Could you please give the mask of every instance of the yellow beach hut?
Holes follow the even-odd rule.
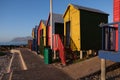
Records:
[[[102,48],[102,41],[101,37],[102,35],[102,31],[100,27],[98,26],[101,22],[103,23],[107,23],[108,21],[108,14],[100,10],[86,7],[81,6],[73,4],[69,4],[63,16],[64,20],[64,37],[65,35],[64,43],[65,47],[70,48],[71,48],[72,51],[83,51],[94,50],[98,50]]]

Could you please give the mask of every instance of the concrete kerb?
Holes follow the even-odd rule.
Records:
[[[12,80],[13,71],[11,71],[9,77],[9,79],[7,80]]]
[[[14,54],[17,53],[19,54],[22,65],[22,69],[24,70],[27,70],[27,67],[25,63],[21,54],[20,50],[18,50],[12,49],[11,52],[12,53]],[[10,65],[10,67],[11,67],[11,66]]]
[[[42,59],[44,59],[43,55],[39,54],[36,53],[38,52],[32,51],[31,50],[32,53],[37,55]]]
[[[7,73],[10,73],[11,69],[10,69],[14,58],[14,54],[13,53],[11,60],[10,58],[10,62],[7,69]]]
[[[38,56],[43,59],[45,58],[41,55]]]
[[[37,52],[33,51],[32,52],[32,53],[37,55]]]

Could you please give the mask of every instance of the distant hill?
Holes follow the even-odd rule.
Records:
[[[26,36],[28,37],[17,37],[10,41],[11,42],[27,42],[29,40],[33,38],[30,36]]]

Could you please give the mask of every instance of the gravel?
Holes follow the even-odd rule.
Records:
[[[2,78],[3,74],[6,74],[7,72],[8,67],[10,62],[11,57],[12,59],[12,54],[10,53],[5,54],[7,55],[1,56],[0,57],[0,80]]]
[[[116,63],[106,68],[106,80],[120,80],[120,63]],[[84,77],[78,80],[100,80],[101,75],[100,77],[101,72],[99,71],[95,73]]]

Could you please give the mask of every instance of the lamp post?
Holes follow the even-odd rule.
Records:
[[[52,31],[53,27],[53,23],[52,25],[53,21],[53,14],[52,16],[53,10],[51,9],[53,9],[52,5],[53,7],[52,2],[52,0],[50,0],[50,25],[51,29],[50,27],[51,31],[50,29],[51,33],[50,32],[51,40],[51,50],[53,47],[53,29]],[[54,59],[56,59],[56,52],[54,50]]]
[[[51,44],[51,50],[52,48],[52,25],[53,27],[52,22],[52,0],[50,0],[50,28],[51,26],[50,30],[51,28],[50,32],[51,31],[50,35],[51,37],[51,42],[50,40]]]

